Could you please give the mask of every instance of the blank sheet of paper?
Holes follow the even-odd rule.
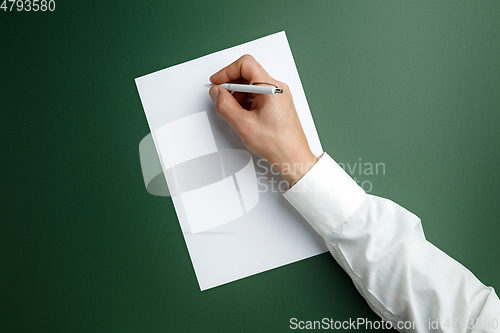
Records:
[[[155,130],[156,143],[162,158],[164,168],[168,169],[174,166],[193,159],[212,153],[217,152],[217,148],[209,123],[206,112],[201,112],[170,122]]]
[[[286,186],[284,180],[271,169],[268,163],[248,151],[231,127],[218,115],[205,87],[211,75],[245,54],[251,54],[272,77],[287,84],[290,88],[301,123],[312,151],[317,157],[323,152],[285,33],[281,32],[221,51],[137,78],[136,83],[164,173],[201,291],[319,254],[327,250],[322,240],[310,226],[281,195]]]

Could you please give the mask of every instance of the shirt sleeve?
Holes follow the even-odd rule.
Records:
[[[374,311],[385,320],[391,322],[396,329],[403,332],[500,332],[500,302],[493,289],[482,284],[470,271],[426,240],[418,217],[390,200],[366,194],[337,163],[324,153],[312,169],[283,195],[292,204],[322,237],[332,255],[349,275],[356,287]],[[410,322],[413,328],[405,329],[401,326]],[[475,328],[471,322],[476,322]]]

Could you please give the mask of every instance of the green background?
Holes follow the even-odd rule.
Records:
[[[55,12],[0,12],[1,44],[0,60],[2,184],[0,239],[0,332],[93,332],[288,331],[291,317],[306,320],[363,318],[377,320],[348,277],[328,253],[202,292],[200,292],[171,200],[147,194],[140,170],[138,143],[149,131],[134,81],[136,77],[280,31],[285,30],[323,146],[339,163],[385,163],[386,174],[356,178],[372,182],[371,193],[392,199],[421,217],[427,239],[471,270],[485,284],[500,289],[499,249],[500,140],[500,2],[496,1],[210,1],[123,1],[89,2],[56,0]]]

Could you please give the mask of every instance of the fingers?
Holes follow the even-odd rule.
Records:
[[[210,98],[215,102],[217,112],[238,132],[241,123],[245,121],[249,117],[251,117],[251,114],[241,107],[237,100],[225,89],[217,86],[212,86],[209,91]]]
[[[252,56],[247,54],[241,57],[233,63],[222,69],[218,72],[214,74],[210,77],[210,81],[215,84],[220,84],[230,82],[242,78],[249,82],[267,82],[272,83],[275,81],[262,67]]]

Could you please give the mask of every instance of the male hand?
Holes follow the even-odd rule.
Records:
[[[238,92],[231,93],[222,87],[214,86],[209,90],[210,97],[215,102],[217,111],[233,128],[248,149],[260,157],[266,159],[277,172],[291,185],[297,182],[318,160],[312,153],[300,123],[289,88],[286,84],[273,79],[251,55],[245,55],[234,62],[211,76],[210,80],[213,84],[234,83],[248,84],[254,82],[265,82],[274,84],[284,90],[283,94],[270,95],[264,94],[250,94]],[[253,99],[252,103],[246,103],[248,98]]]

